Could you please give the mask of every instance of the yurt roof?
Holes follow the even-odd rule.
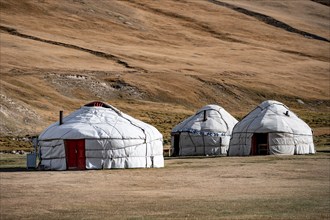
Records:
[[[223,133],[231,132],[232,127],[237,123],[237,120],[225,110],[221,107],[217,105],[206,105],[197,111],[196,114],[189,117],[177,125],[172,129],[172,133],[179,132],[193,132],[191,133],[202,131],[206,132]],[[204,115],[204,111],[206,115],[206,119]]]
[[[146,139],[146,141],[162,138],[162,134],[154,127],[130,116],[122,112],[109,104],[101,102],[91,102],[63,118],[63,124],[60,125],[59,122],[54,123],[42,132],[39,137],[39,140],[66,139],[109,139],[107,138],[116,139]]]
[[[311,135],[311,128],[285,105],[277,101],[269,100],[263,102],[259,105],[242,119],[234,128],[233,133],[245,132],[256,133],[260,133],[281,132],[297,134],[302,134]]]

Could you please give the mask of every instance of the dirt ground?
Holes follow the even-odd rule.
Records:
[[[316,219],[330,219],[330,158],[328,153],[319,153],[315,155],[303,156],[279,156],[196,158],[167,158],[165,162],[165,168],[157,169],[92,170],[88,171],[28,171],[16,168],[2,168],[0,173],[1,177],[1,214],[0,219]]]

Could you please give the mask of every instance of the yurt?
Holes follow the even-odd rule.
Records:
[[[42,132],[38,138],[40,165],[41,169],[54,170],[81,169],[101,169],[124,168],[141,168],[164,167],[163,148],[163,141],[162,134],[154,127],[123,113],[111,105],[101,102],[93,102],[87,104],[71,114],[57,122],[51,125]]]
[[[291,111],[290,111],[288,107],[279,102],[270,100],[263,102],[246,116],[238,123],[235,125],[230,143],[228,154],[230,156],[255,155],[282,154],[288,155],[299,154],[314,154],[315,152],[313,141],[312,130],[307,124]]]
[[[197,111],[196,114],[191,116],[180,123],[173,128],[171,134],[171,148],[172,156],[195,156],[218,155],[226,155],[233,127],[238,121],[224,109],[217,105],[207,105]]]

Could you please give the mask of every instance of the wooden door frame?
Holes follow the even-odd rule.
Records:
[[[219,140],[219,141],[220,147],[219,145],[220,148],[219,155],[222,155],[222,138],[220,135]]]
[[[180,137],[181,133],[177,133],[173,134],[173,149],[174,147],[173,152],[173,156],[179,156],[180,150]]]
[[[250,155],[268,155],[269,153],[269,133],[253,133],[252,137],[251,138],[251,146]],[[261,135],[266,136],[267,134],[267,139],[266,137],[267,143],[258,143],[257,135],[258,137],[258,135],[261,136]],[[265,145],[267,152],[266,154],[260,154],[260,146],[262,146]]]

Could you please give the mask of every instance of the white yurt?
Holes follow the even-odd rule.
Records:
[[[191,116],[180,123],[173,128],[171,134],[171,151],[173,156],[189,156],[222,155],[226,155],[233,127],[237,122],[237,120],[225,110],[221,107],[217,105],[207,105],[200,109],[199,109],[195,115]]]
[[[44,169],[56,170],[79,169],[101,169],[124,168],[139,168],[164,167],[163,148],[163,141],[162,134],[154,127],[123,113],[117,109],[110,105],[102,102],[93,102],[84,106],[50,126],[42,132],[38,138],[39,154],[40,162],[39,166]]]
[[[314,154],[315,152],[313,141],[312,130],[307,124],[291,111],[290,111],[288,107],[279,102],[270,100],[263,102],[246,116],[234,127],[228,153],[229,156],[256,155],[281,154],[291,155],[296,154]]]

